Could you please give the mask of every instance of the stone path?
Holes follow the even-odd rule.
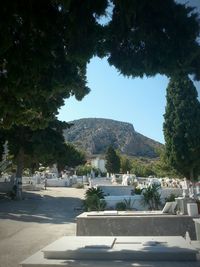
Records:
[[[85,189],[65,188],[49,188],[46,190],[35,192],[25,192],[24,197],[26,198],[22,201],[0,200],[0,267],[18,267],[20,262],[50,243],[62,236],[67,235],[75,235],[76,226],[75,221],[75,217],[82,212],[74,209],[81,206],[81,198],[84,198]]]

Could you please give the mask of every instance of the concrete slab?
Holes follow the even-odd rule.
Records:
[[[80,214],[77,218],[77,225],[76,236],[117,236],[115,235],[127,236],[184,236],[188,232],[192,240],[196,240],[195,225],[193,221],[193,217],[186,215],[173,215],[144,212],[119,212],[116,214],[110,213],[106,214],[102,211],[103,212],[89,212]]]
[[[65,236],[56,241],[42,249],[42,250],[44,254],[44,258],[55,259],[74,259],[79,258],[79,253],[81,256],[83,252],[87,257],[89,257],[88,253],[95,251],[95,248],[97,251],[101,250],[105,251],[111,249],[112,249],[113,245],[115,241],[115,238],[111,237],[83,237],[69,236]]]
[[[128,267],[160,267],[161,265],[160,261],[107,261],[103,260],[99,261],[89,260],[64,260],[48,259],[44,259],[42,251],[40,251],[33,255],[23,262],[21,264],[22,267],[76,267]],[[199,267],[200,265],[200,261],[162,261],[162,267]]]
[[[159,237],[126,237],[128,236],[121,237],[117,236],[113,237],[88,237],[66,236],[56,241],[43,249],[44,258],[51,259],[61,259],[84,260],[145,260],[162,260],[174,260],[178,261],[191,260],[196,260],[197,250],[181,236],[165,237],[157,236]]]
[[[196,264],[196,262],[200,263],[197,256],[198,252],[192,245],[183,238],[179,236],[175,237],[154,237],[121,237],[117,236],[113,237],[81,237],[70,236],[64,237],[54,242],[26,260],[22,264],[23,267],[39,266],[69,266],[73,263],[78,265],[72,265],[73,266],[81,266],[85,264],[84,266],[97,266],[103,260],[107,264],[101,266],[116,266],[112,264],[117,261],[124,262],[130,261],[130,263],[134,263],[138,261],[147,262],[151,261],[156,262],[162,261],[165,262],[171,262],[175,263],[182,262],[195,263],[190,266],[200,266]],[[95,265],[88,265],[88,260]],[[140,265],[144,267],[148,265]],[[129,266],[134,266],[130,264]]]

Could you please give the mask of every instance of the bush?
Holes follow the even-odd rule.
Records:
[[[12,199],[13,200],[16,198],[17,194],[17,187],[15,184],[12,189],[12,190],[7,193],[8,197]]]
[[[167,197],[165,198],[165,202],[173,202],[176,200],[174,199],[178,197],[174,194],[172,193]]]
[[[125,211],[126,209],[126,204],[123,202],[120,202],[116,203],[116,210],[119,211]]]
[[[104,195],[103,191],[99,188],[95,188],[94,187],[87,189],[87,190],[85,194],[85,200],[83,202],[84,207],[85,211],[100,211],[105,209],[106,205],[106,201],[102,199],[104,199]]]
[[[133,210],[133,208],[134,200],[131,200],[130,198],[128,199],[124,199],[125,209],[126,210]]]
[[[150,210],[158,210],[160,205],[161,205],[161,196],[159,192],[157,191],[161,188],[159,187],[161,186],[154,184],[148,187],[144,190],[143,191],[143,203],[144,205],[148,205]]]
[[[143,189],[138,188],[136,187],[134,191],[135,194],[140,195],[141,195]]]
[[[87,189],[85,194],[86,198],[90,196],[96,195],[96,197],[97,195],[99,199],[103,199],[104,198],[104,194],[101,188],[96,188],[92,187],[88,189]]]
[[[106,201],[102,199],[98,199],[100,198],[96,195],[93,195],[89,196],[84,200],[83,201],[84,210],[87,211],[100,211],[105,210],[106,206]]]

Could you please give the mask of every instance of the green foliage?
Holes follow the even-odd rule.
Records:
[[[104,198],[104,194],[101,188],[97,187],[97,188],[92,187],[87,189],[85,194],[86,198],[91,196],[96,195],[99,199],[103,199]]]
[[[98,169],[91,166],[85,165],[81,165],[77,167],[76,170],[77,175],[81,176],[86,175],[91,173],[91,171],[94,171],[95,176],[96,176],[100,173],[102,172]]]
[[[148,187],[143,190],[143,203],[144,205],[148,205],[150,210],[158,210],[161,203],[160,194],[158,191],[160,188],[161,187],[155,184],[152,185]]]
[[[137,0],[129,0],[125,1],[117,0],[113,0],[114,7],[112,19],[108,25],[106,42],[108,53],[108,60],[110,64],[115,66],[122,74],[133,77],[138,76],[142,77],[143,75],[152,76],[158,73],[167,75],[168,76],[177,72],[181,69],[187,73],[196,74],[199,78],[199,57],[200,55],[199,46],[196,40],[199,34],[199,30],[198,15],[193,12],[191,13],[192,8],[186,7],[171,0],[159,0],[155,1]]]
[[[128,158],[124,156],[120,156],[120,169],[122,173],[125,173],[130,172],[131,168],[131,162]]]
[[[138,195],[141,195],[143,190],[144,189],[141,189],[137,187],[134,189],[134,193]]]
[[[0,128],[0,162],[1,162],[4,151],[5,137],[4,133]]]
[[[58,108],[64,104],[64,99],[74,95],[80,101],[89,91],[86,82],[86,72],[87,64],[94,55],[107,56],[110,64],[115,66],[122,74],[130,76],[156,75],[157,73],[169,75],[176,73],[180,70],[200,78],[199,64],[200,51],[197,39],[199,32],[198,16],[190,8],[170,0],[145,1],[135,0],[122,1],[118,0],[84,0],[63,1],[51,0],[35,1],[35,0],[2,1],[0,12],[0,35],[1,39],[0,50],[0,85],[1,89],[0,108],[1,119],[0,126],[5,128],[10,127],[14,124],[28,126],[34,129],[46,127],[58,112]],[[113,14],[108,26],[103,26],[98,22],[101,16],[106,14],[106,9],[109,5],[113,5]]]
[[[161,151],[159,153],[159,157],[155,158],[157,159],[139,158],[133,158],[131,161],[131,165],[132,167],[130,173],[132,173],[139,177],[143,177],[154,176],[159,177],[174,176],[178,177],[181,175],[171,167],[167,161],[164,153],[165,151],[165,147],[163,147]]]
[[[125,211],[126,209],[126,204],[123,202],[119,202],[115,204],[117,205],[115,207],[117,211]]]
[[[126,208],[124,209],[129,210],[133,210],[133,206],[135,201],[130,199],[131,198],[127,199],[124,199],[125,206]]]
[[[171,166],[170,165],[167,159],[165,151],[165,146],[158,152],[159,156],[159,159],[154,162],[152,166],[154,172],[156,177],[168,177],[166,176],[173,177],[180,177],[181,175]]]
[[[174,202],[175,200],[175,198],[179,197],[172,193],[167,197],[165,198],[165,202]]]
[[[154,172],[153,166],[154,162],[150,160],[142,158],[138,158],[140,159],[133,159],[132,164],[131,173],[134,173],[136,176],[141,177],[147,177],[151,175],[155,175],[155,170]]]
[[[83,201],[84,210],[87,211],[100,211],[105,210],[106,206],[106,201],[102,199],[98,199],[100,198],[98,196],[94,194],[94,195],[89,196],[84,200]]]
[[[111,173],[119,173],[120,169],[120,157],[118,156],[116,152],[112,146],[109,146],[106,153],[105,160],[106,158],[106,162],[105,166],[108,172]]]
[[[116,203],[115,209],[119,211],[132,210],[133,210],[134,201],[129,198],[130,199],[124,199],[123,201]]]
[[[70,1],[44,0],[40,2],[35,0],[25,1],[16,0],[2,3],[0,11],[0,35],[1,39],[0,50],[0,85],[1,89],[0,110],[1,117],[0,126],[9,127],[14,124],[19,125],[29,126],[35,129],[47,126],[49,121],[56,115],[59,107],[64,104],[64,99],[74,95],[79,101],[90,91],[86,84],[86,70],[88,61],[96,53],[98,42],[102,35],[102,26],[97,22],[97,18],[104,14],[107,4],[107,0],[85,1],[76,0]]]
[[[13,200],[16,198],[17,194],[17,187],[15,184],[12,189],[12,190],[7,193],[8,197],[12,199]]]
[[[192,82],[187,75],[181,75],[171,78],[171,79],[167,89],[167,103],[165,115],[164,114],[165,119],[164,126],[163,125],[166,145],[166,157],[170,165],[182,175],[192,180],[197,178],[200,173],[200,104],[197,98],[197,92]]]
[[[106,202],[104,199],[103,201],[104,195],[103,191],[99,188],[92,188],[94,187],[87,189],[86,193],[85,194],[85,200],[83,201],[84,209],[87,211],[97,211],[104,210],[106,206]]]
[[[59,158],[57,161],[57,163],[58,169],[62,170],[67,167],[75,167],[79,165],[84,164],[86,161],[85,154],[81,151],[80,151],[73,145],[69,143],[65,143],[64,146],[64,152],[59,154]]]
[[[64,138],[62,134],[62,129],[69,126],[67,124],[58,121],[50,122],[49,127],[43,129],[39,129],[34,131],[28,127],[23,127],[15,126],[5,131],[5,135],[8,142],[8,147],[10,152],[13,156],[16,163],[19,156],[19,151],[23,151],[23,156],[20,160],[24,167],[31,169],[33,172],[41,164],[44,166],[48,166],[58,162],[58,168],[63,169],[66,165],[72,167],[85,162],[85,158],[83,154],[76,149],[70,144],[65,144]]]

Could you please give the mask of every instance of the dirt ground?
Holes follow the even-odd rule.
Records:
[[[24,200],[20,201],[14,201],[6,199],[0,199],[0,267],[20,267],[19,263],[58,238],[65,235],[75,235],[76,233],[75,217],[82,212],[77,210],[77,208],[81,207],[81,199],[83,199],[85,191],[84,189],[66,188],[49,188],[46,190],[31,192],[24,192]]]

